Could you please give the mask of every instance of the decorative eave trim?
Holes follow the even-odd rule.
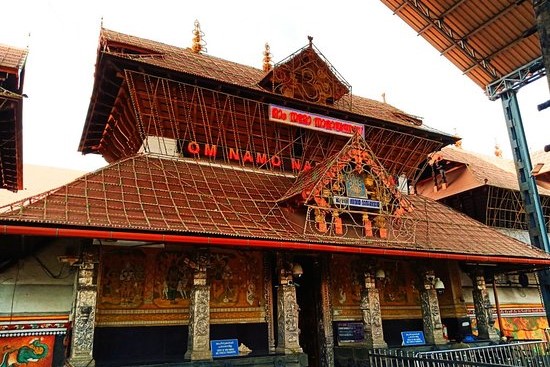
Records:
[[[31,235],[61,238],[81,238],[142,241],[173,243],[192,245],[241,248],[270,249],[313,251],[335,253],[349,253],[396,257],[403,257],[489,263],[536,265],[550,266],[550,257],[544,258],[535,258],[483,255],[475,255],[469,254],[420,250],[408,250],[367,247],[348,245],[338,245],[318,243],[239,238],[180,235],[157,233],[125,232],[119,231],[88,229],[80,229],[52,227],[37,227],[10,225],[0,225],[0,235]]]

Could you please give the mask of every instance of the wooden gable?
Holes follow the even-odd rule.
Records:
[[[397,188],[397,180],[382,167],[364,139],[360,134],[355,134],[340,152],[299,176],[293,186],[285,194],[281,200],[300,206],[306,205],[306,220],[304,233],[316,234],[322,236],[331,236],[353,238],[364,238],[368,241],[373,240],[395,241],[410,240],[414,235],[414,222],[404,226],[405,219],[403,215],[412,211],[413,207]]]
[[[299,50],[274,66],[274,67],[259,83],[264,89],[269,90],[286,97],[326,105],[332,105],[346,95],[351,93],[351,87],[339,74],[334,68],[313,45],[311,36],[310,41],[308,45]]]

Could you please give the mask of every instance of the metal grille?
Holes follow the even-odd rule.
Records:
[[[549,343],[541,341],[535,341],[531,342],[522,342],[481,347],[441,350],[443,351],[417,352],[403,350],[381,349],[369,351],[369,362],[371,367],[392,367],[405,366],[423,367],[480,366],[550,366]]]

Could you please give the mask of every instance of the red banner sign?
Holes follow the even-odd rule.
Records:
[[[275,105],[269,105],[269,120],[296,126],[329,133],[346,136],[352,136],[357,130],[364,138],[364,126],[361,124],[310,113],[291,109]]]

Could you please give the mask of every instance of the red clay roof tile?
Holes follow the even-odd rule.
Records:
[[[452,146],[447,146],[441,150],[441,155],[444,160],[466,164],[469,170],[474,176],[480,185],[487,185],[512,190],[518,191],[519,187],[516,170],[513,161],[505,158],[493,156],[488,156],[473,152],[471,152]],[[539,195],[550,196],[550,190],[538,186]]]
[[[148,64],[180,72],[207,78],[217,81],[255,90],[266,92],[259,84],[266,74],[262,69],[240,64],[205,54],[195,53],[189,48],[181,48],[129,35],[106,29],[101,29],[101,41],[105,46],[110,44],[131,46],[145,54],[122,53],[106,50],[105,52],[120,57],[139,61]],[[354,95],[345,95],[341,100],[344,106],[349,105],[351,97],[352,112],[360,115],[415,128],[423,131],[437,132],[436,130],[421,124],[421,120],[402,111],[388,104]]]
[[[415,209],[405,216],[415,223],[414,236],[405,241],[397,242],[328,236],[312,236],[304,232],[304,213],[296,212],[276,203],[294,183],[294,177],[270,174],[265,171],[228,167],[189,160],[178,160],[146,155],[137,155],[110,165],[42,195],[0,208],[0,224],[24,224],[101,229],[208,235],[316,243],[358,245],[356,246],[409,250],[422,250],[441,253],[455,253],[516,258],[550,259],[549,255],[540,250],[504,235],[468,217],[432,200],[417,196],[407,196]]]
[[[3,70],[12,74],[18,74],[23,67],[25,63],[28,52],[26,49],[15,48],[11,46],[0,44],[0,70]]]

